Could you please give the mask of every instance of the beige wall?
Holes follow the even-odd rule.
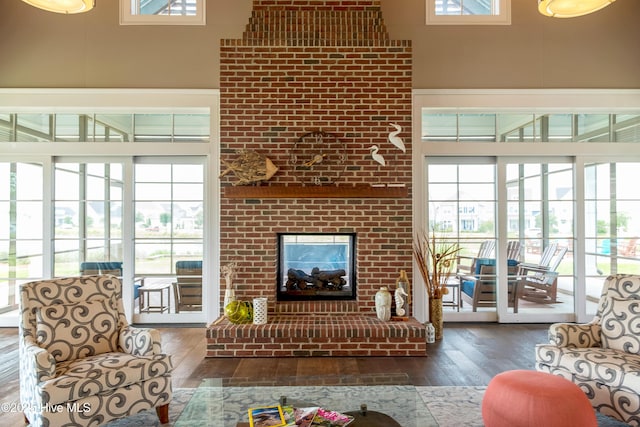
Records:
[[[606,9],[588,16],[565,20],[546,18],[537,13],[535,0],[512,0],[512,26],[425,26],[424,0],[381,0],[385,21],[392,39],[413,39],[414,55],[413,88],[640,88],[640,24],[640,0],[619,0]],[[16,0],[3,0],[0,9],[0,87],[193,88],[219,88],[219,39],[224,38],[240,38],[250,16],[251,0],[208,0],[207,26],[119,26],[118,21],[118,0],[98,0],[96,9],[84,15],[64,16],[41,11]]]

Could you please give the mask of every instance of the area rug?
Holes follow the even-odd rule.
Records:
[[[427,427],[432,426],[449,427],[483,427],[481,412],[481,403],[486,387],[435,386],[431,387],[418,386],[416,389],[420,397],[425,403],[435,422],[422,423],[410,422],[410,426]],[[163,425],[159,423],[155,410],[145,411],[130,417],[114,421],[105,426],[110,427],[155,427],[180,425],[177,420],[194,394],[195,389],[176,389],[170,407],[169,416],[170,420],[168,424]],[[246,395],[243,387],[225,387],[224,404],[232,407],[245,408],[247,404],[244,400]],[[627,425],[612,418],[597,414],[599,427],[622,427]],[[229,424],[221,427],[235,427],[235,420]],[[274,396],[278,396],[281,391],[275,389]]]

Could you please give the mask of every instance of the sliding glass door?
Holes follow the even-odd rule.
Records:
[[[133,207],[135,214],[134,240],[135,276],[143,287],[139,289],[138,303],[134,309],[134,320],[146,323],[150,320],[161,321],[170,312],[184,316],[189,313],[201,313],[203,309],[204,291],[208,281],[203,273],[205,217],[205,200],[204,193],[205,159],[193,157],[174,159],[145,157],[135,159],[134,172],[135,179]],[[150,292],[144,289],[157,289]]]
[[[44,216],[43,193],[43,167],[41,163],[14,162],[0,162],[0,313],[4,313],[18,309],[17,292],[19,284],[43,277],[43,256]]]
[[[427,183],[428,221],[425,225],[436,238],[456,243],[460,249],[458,263],[448,282],[449,291],[444,300],[447,319],[495,320],[498,307],[502,306],[505,312],[516,317],[546,320],[548,315],[573,313],[575,277],[574,270],[574,165],[563,159],[541,163],[513,161],[507,158],[427,157],[426,175]]]
[[[457,264],[448,280],[449,293],[444,296],[443,303],[446,308],[456,312],[495,311],[495,294],[474,298],[474,288],[476,284],[480,285],[495,281],[495,268],[490,273],[486,268],[481,278],[477,258],[495,259],[497,194],[496,189],[496,167],[494,159],[435,158],[428,158],[427,174],[428,214],[428,224],[424,227],[432,236],[457,245],[460,251]]]
[[[509,239],[520,242],[518,288],[517,293],[519,313],[542,315],[574,312],[575,279],[574,268],[574,213],[575,199],[573,162],[564,161],[540,163],[528,161],[524,163],[507,161],[506,168],[508,227]]]
[[[607,275],[620,273],[631,274],[640,274],[640,186],[636,184],[640,162],[590,162],[585,165],[585,281],[587,301],[591,303],[587,313],[595,314],[595,304],[600,296],[603,279]]]
[[[85,273],[86,262],[103,263],[110,262],[123,264],[123,240],[122,233],[123,211],[123,164],[119,162],[81,162],[59,159],[54,163],[54,259],[53,270],[56,277],[73,276]]]

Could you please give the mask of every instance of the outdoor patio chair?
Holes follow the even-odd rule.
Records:
[[[183,311],[202,311],[202,261],[176,261],[176,280],[173,284],[174,293],[175,309],[176,313]]]
[[[515,240],[512,240],[508,242],[507,251],[507,259],[510,259],[518,261],[520,260],[521,245],[519,241]]]
[[[82,262],[80,266],[80,275],[113,275],[118,277],[122,277],[123,271],[122,262],[110,262],[101,261],[97,262]]]
[[[456,275],[460,280],[460,277],[465,276],[474,275],[476,270],[476,260],[481,259],[492,258],[495,247],[495,240],[484,240],[480,246],[477,255],[473,256],[464,255],[458,254],[456,265]]]
[[[527,300],[542,303],[557,303],[557,286],[558,276],[557,269],[568,250],[568,247],[559,247],[555,243],[550,245],[545,249],[539,265],[535,265],[523,263],[519,265],[518,278],[520,284],[521,292],[520,297]]]
[[[472,307],[472,311],[476,312],[478,308],[485,307],[496,307],[496,263],[495,259],[488,259],[478,259],[476,263],[476,273],[472,276],[464,276],[460,279],[461,293],[461,300],[460,305],[462,306],[463,301],[469,303]],[[514,313],[518,313],[518,307],[519,285],[516,279],[518,271],[518,263],[514,260],[508,260],[507,268],[509,277],[508,284],[508,307],[514,308]]]

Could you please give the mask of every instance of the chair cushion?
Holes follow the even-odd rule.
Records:
[[[586,381],[593,380],[613,388],[627,387],[633,390],[640,390],[640,355],[632,354],[616,350],[593,347],[589,348],[560,347],[550,344],[538,344],[536,348],[536,362],[549,367],[553,370],[561,369],[569,373],[579,381]]]
[[[475,274],[476,276],[480,275],[481,271],[481,267],[486,265],[489,266],[495,266],[496,264],[496,260],[492,258],[478,258],[475,263]]]
[[[603,310],[601,324],[601,335],[603,348],[608,348],[635,354],[640,354],[640,300],[634,299],[622,299],[613,297],[609,297],[603,306]]]
[[[475,269],[475,276],[480,275],[481,269],[481,267],[486,265],[491,266],[495,266],[496,264],[496,260],[492,258],[479,258],[476,260]],[[519,261],[512,259],[508,259],[507,262],[507,266],[509,267],[513,267],[519,265]]]
[[[478,258],[475,263],[475,276],[477,277],[480,275],[482,266],[496,266],[496,260],[492,258]],[[473,298],[473,296],[476,280],[462,280],[461,287],[460,291]],[[519,261],[511,259],[508,259],[507,262],[508,267],[513,267],[518,265]]]
[[[193,270],[202,269],[202,261],[200,260],[198,261],[177,261],[176,264],[176,269],[184,269]]]
[[[463,280],[461,284],[461,292],[462,292],[470,297],[473,297],[473,294],[475,286],[475,280]]]
[[[103,298],[70,304],[57,304],[36,308],[36,341],[40,347],[47,349],[58,362],[69,361],[99,354],[117,351],[118,333],[118,314],[114,298]]]
[[[172,370],[171,356],[164,354],[149,356],[136,356],[125,353],[105,353],[98,355],[61,363],[56,365],[56,377],[48,381],[38,384],[37,394],[42,398],[42,404],[54,405],[95,395],[111,390],[146,381],[150,379],[169,374]]]
[[[107,274],[104,272],[109,272],[109,274],[113,274],[117,276],[121,276],[123,268],[123,262],[82,262],[80,266],[80,270],[82,274]]]

